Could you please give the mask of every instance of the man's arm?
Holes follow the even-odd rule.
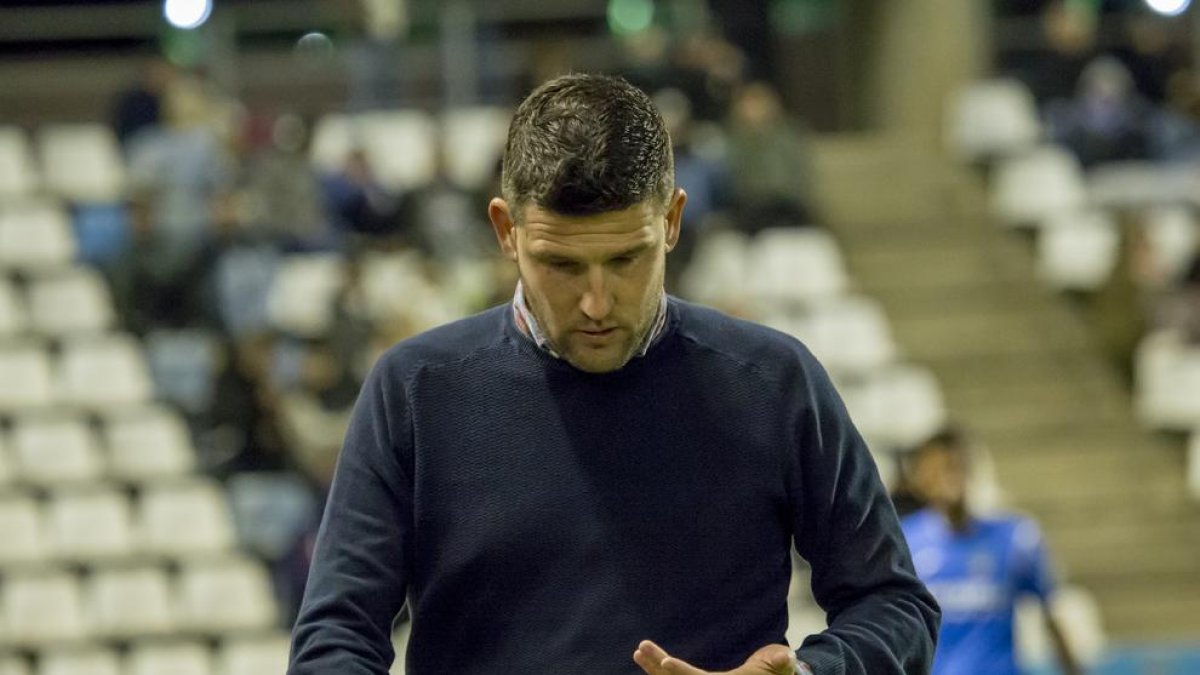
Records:
[[[302,606],[295,626],[288,675],[386,675],[395,657],[391,639],[392,622],[403,604],[407,590],[412,524],[412,484],[407,462],[401,453],[408,451],[410,432],[402,383],[388,379],[383,361],[370,374],[357,401],[338,463],[319,533]]]
[[[1063,673],[1067,675],[1080,675],[1082,671],[1075,657],[1060,623],[1054,615],[1050,607],[1044,604],[1044,617],[1046,626]]]
[[[865,443],[853,425],[838,394],[821,366],[811,357],[804,359],[808,387],[797,423],[798,446],[787,480],[792,500],[796,549],[812,566],[812,588],[815,599],[827,614],[829,629],[807,638],[797,652],[800,660],[810,665],[815,675],[859,675],[924,674],[930,672],[940,618],[938,604],[917,577],[898,519]]]

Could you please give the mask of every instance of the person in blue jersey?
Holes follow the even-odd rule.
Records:
[[[1038,598],[1063,673],[1073,675],[1081,672],[1064,638],[1063,630],[1049,609],[1055,584],[1046,548],[1036,523],[1025,517],[1005,514],[984,516],[971,513],[968,496],[970,453],[965,437],[957,430],[946,429],[934,435],[915,450],[909,468],[912,489],[927,506],[902,519],[902,526],[910,546],[918,574],[937,599],[942,609],[942,625],[933,668],[934,675],[1016,675],[1019,671],[1016,659],[1014,637],[1014,606],[1021,595]]]
[[[336,468],[293,638],[289,675],[384,675],[395,657],[390,637],[394,619],[406,603],[412,619],[405,661],[408,675],[699,674],[713,671],[747,675],[922,675],[930,670],[939,618],[937,604],[917,577],[895,513],[869,453],[824,370],[801,343],[778,332],[670,297],[664,292],[665,257],[677,243],[686,194],[674,184],[670,139],[660,115],[644,93],[618,78],[574,73],[542,84],[518,107],[510,125],[503,161],[502,195],[489,202],[488,213],[503,253],[517,267],[520,279],[511,302],[403,341],[380,358],[363,386]],[[792,548],[811,563],[813,596],[828,613],[828,628],[792,646],[785,639]]]

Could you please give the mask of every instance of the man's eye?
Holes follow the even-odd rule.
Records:
[[[638,257],[634,255],[627,255],[625,256],[620,256],[612,259],[612,263],[617,266],[625,266],[630,264],[634,262]]]
[[[579,267],[578,263],[571,261],[560,261],[551,261],[549,264],[551,268],[561,272],[573,272],[577,271]]]

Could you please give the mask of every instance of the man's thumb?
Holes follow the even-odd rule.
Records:
[[[780,675],[793,675],[795,672],[795,657],[793,652],[787,646],[775,644],[767,647],[760,651],[758,655],[764,665],[768,667],[772,673],[777,673]]]

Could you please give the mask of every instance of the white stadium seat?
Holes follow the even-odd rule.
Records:
[[[1164,274],[1168,279],[1175,279],[1183,273],[1197,251],[1200,251],[1200,223],[1196,219],[1191,208],[1182,206],[1167,206],[1148,209],[1144,215],[1144,222],[1146,241],[1152,253],[1156,264],[1161,266]]]
[[[229,558],[224,560],[207,560],[184,563],[180,574],[177,607],[180,626],[185,629],[214,634],[236,633],[240,631],[272,628],[278,618],[273,587],[269,575],[261,564],[245,558]]]
[[[55,650],[44,652],[40,655],[37,675],[121,675],[120,661],[115,651],[101,647],[86,647],[81,649]]]
[[[702,302],[719,305],[738,302],[747,293],[746,284],[749,273],[748,261],[749,239],[744,233],[733,231],[711,232],[701,240],[691,262],[683,274],[682,283],[688,296]]]
[[[220,485],[212,481],[197,479],[181,483],[149,484],[141,495],[138,520],[143,545],[151,552],[166,555],[182,556],[191,554],[229,550],[235,544],[235,533],[231,513],[226,496]]]
[[[89,488],[85,490],[56,493],[46,506],[46,533],[50,554],[62,560],[87,563],[108,558],[127,556],[134,552],[134,539],[129,499],[125,494],[113,489]]]
[[[885,314],[877,302],[860,296],[851,296],[816,303],[795,326],[796,336],[804,342],[828,369],[847,372],[863,372],[883,367],[895,359],[897,351]]]
[[[1123,209],[1157,206],[1195,204],[1197,200],[1195,186],[1200,179],[1200,172],[1189,163],[1165,163],[1146,161],[1122,161],[1102,164],[1090,170],[1087,178],[1089,197],[1095,205],[1106,208]]]
[[[82,417],[64,413],[46,413],[20,417],[15,421],[12,436],[14,466],[21,481],[34,485],[50,485],[90,481],[100,476],[104,468],[93,432]]]
[[[9,199],[27,196],[38,187],[38,176],[33,161],[28,138],[22,129],[12,126],[0,126],[0,199]]]
[[[138,482],[189,473],[195,467],[195,453],[187,427],[182,419],[169,409],[156,406],[118,411],[104,417],[104,437],[107,448],[109,474],[115,478],[134,482]]]
[[[289,655],[290,637],[285,634],[254,638],[235,638],[225,641],[219,649],[217,656],[217,668],[214,675],[250,675],[283,674],[287,669]],[[402,653],[398,660],[403,660]]]
[[[29,289],[29,304],[32,329],[46,336],[56,337],[72,333],[96,333],[105,331],[113,326],[116,318],[111,296],[106,282],[94,269],[77,267],[72,269],[34,277]]]
[[[212,675],[213,671],[209,649],[201,642],[171,642],[169,643],[153,643],[138,645],[132,648],[127,659],[125,675]]]
[[[23,202],[0,204],[0,266],[23,270],[31,270],[60,267],[71,263],[77,253],[77,245],[67,212],[60,205],[46,202]]]
[[[909,365],[893,365],[871,374],[865,381],[853,386],[846,387],[843,393],[846,405],[857,428],[870,441],[901,448],[911,447],[930,436],[945,424],[947,416],[944,400],[939,386],[933,375],[925,369]]]
[[[36,645],[80,640],[87,636],[77,580],[74,575],[60,570],[17,574],[6,577],[0,588],[0,634],[12,643],[20,645]]]
[[[1041,135],[1041,126],[1035,100],[1027,88],[1019,81],[1008,79],[998,79],[973,83],[956,92],[950,103],[947,130],[947,143],[952,152],[964,160],[979,160],[1017,152],[1036,143]]]
[[[93,633],[101,637],[117,639],[166,634],[174,629],[171,601],[171,587],[166,573],[158,567],[144,565],[135,567],[102,569],[96,570],[85,586],[85,610]]]
[[[79,124],[46,125],[41,128],[37,138],[46,187],[65,199],[82,202],[115,202],[122,199],[126,180],[125,169],[116,138],[111,129],[102,124]]]
[[[345,260],[338,255],[298,255],[287,258],[281,265],[274,279],[268,296],[267,307],[271,324],[281,330],[303,336],[313,336],[323,334],[328,329],[332,319],[334,302],[337,294],[344,284]]]
[[[397,111],[363,113],[355,116],[331,115],[322,118],[314,128],[310,159],[319,168],[326,171],[335,171],[342,167],[349,152],[358,147],[364,150],[377,178],[382,185],[393,190],[409,190],[428,183],[435,174],[437,126],[429,116],[420,111],[403,110]]]
[[[153,387],[146,363],[139,343],[129,336],[113,334],[101,337],[74,338],[64,343],[59,365],[59,393],[63,401],[87,408],[112,408],[144,403],[153,397]]]
[[[1042,220],[1055,214],[1080,210],[1087,205],[1087,193],[1082,169],[1077,159],[1066,150],[1055,146],[1044,146],[1000,162],[992,182],[991,207],[1003,225],[1039,225]]]
[[[27,410],[45,408],[54,402],[51,362],[44,348],[38,343],[29,340],[9,343],[0,343],[0,414],[11,413]]]
[[[38,502],[29,495],[10,494],[0,497],[0,530],[3,534],[0,538],[0,568],[16,565],[30,565],[42,562],[45,558],[45,547]]]
[[[29,320],[27,306],[23,295],[11,281],[0,275],[0,338],[14,336],[22,333],[27,330]]]
[[[1200,388],[1200,347],[1188,344],[1177,334],[1163,331],[1149,334],[1142,339],[1135,352],[1135,371],[1134,404],[1139,418],[1144,424],[1157,429],[1189,430],[1200,428]]]
[[[840,247],[828,232],[811,228],[773,228],[761,231],[750,243],[748,254],[748,288],[754,296],[766,302],[788,304],[799,302],[810,302],[838,295],[846,289],[848,282]]]
[[[1037,248],[1037,264],[1039,276],[1055,288],[1075,290],[1094,290],[1102,286],[1113,273],[1122,243],[1120,231],[1114,217],[1109,213],[1097,211],[1082,211],[1058,214],[1048,219],[1038,233]]]
[[[455,108],[442,116],[442,147],[449,175],[457,184],[472,189],[485,188],[492,179],[497,163],[503,152],[511,113],[508,109],[500,107]]]

